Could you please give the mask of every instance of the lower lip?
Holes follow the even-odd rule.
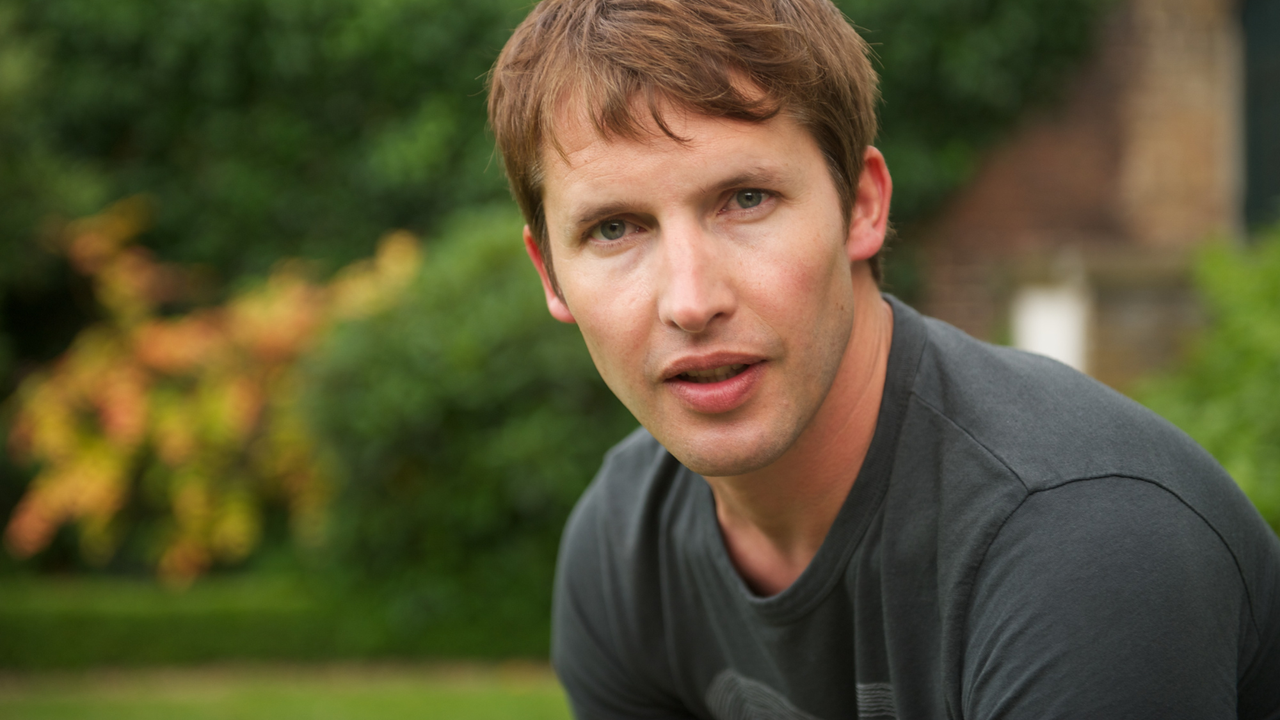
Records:
[[[748,400],[754,388],[761,377],[765,363],[759,362],[750,365],[736,376],[721,381],[709,383],[701,383],[675,378],[665,381],[665,384],[680,401],[695,412],[707,414],[716,414],[728,412],[738,408]]]

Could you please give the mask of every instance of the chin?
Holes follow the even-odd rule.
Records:
[[[686,468],[705,477],[729,477],[747,474],[769,466],[784,454],[795,438],[708,438],[701,441],[663,444]]]

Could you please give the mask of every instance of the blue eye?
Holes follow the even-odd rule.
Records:
[[[592,231],[591,236],[597,239],[608,241],[618,240],[627,234],[630,224],[623,220],[608,220],[596,226]]]
[[[737,191],[734,195],[734,199],[739,208],[748,209],[761,205],[765,197],[765,192],[757,189],[745,189]]]

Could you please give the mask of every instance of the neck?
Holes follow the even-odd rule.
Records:
[[[856,478],[874,435],[885,379],[892,336],[892,311],[868,276],[868,282],[858,283],[853,329],[838,374],[820,409],[790,449],[771,465],[740,476],[707,478],[715,497],[717,517],[731,560],[749,586],[760,595],[773,595],[791,585],[817,553]]]

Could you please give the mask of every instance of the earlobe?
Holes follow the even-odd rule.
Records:
[[[565,323],[577,323],[564,300],[556,291],[543,258],[541,249],[532,234],[527,224],[523,229],[523,238],[526,251],[541,279],[549,312],[555,319]]]
[[[865,261],[876,255],[882,247],[888,225],[890,203],[892,192],[892,181],[884,157],[878,149],[868,146],[864,152],[863,167],[853,198],[853,205],[846,249],[850,262]]]

